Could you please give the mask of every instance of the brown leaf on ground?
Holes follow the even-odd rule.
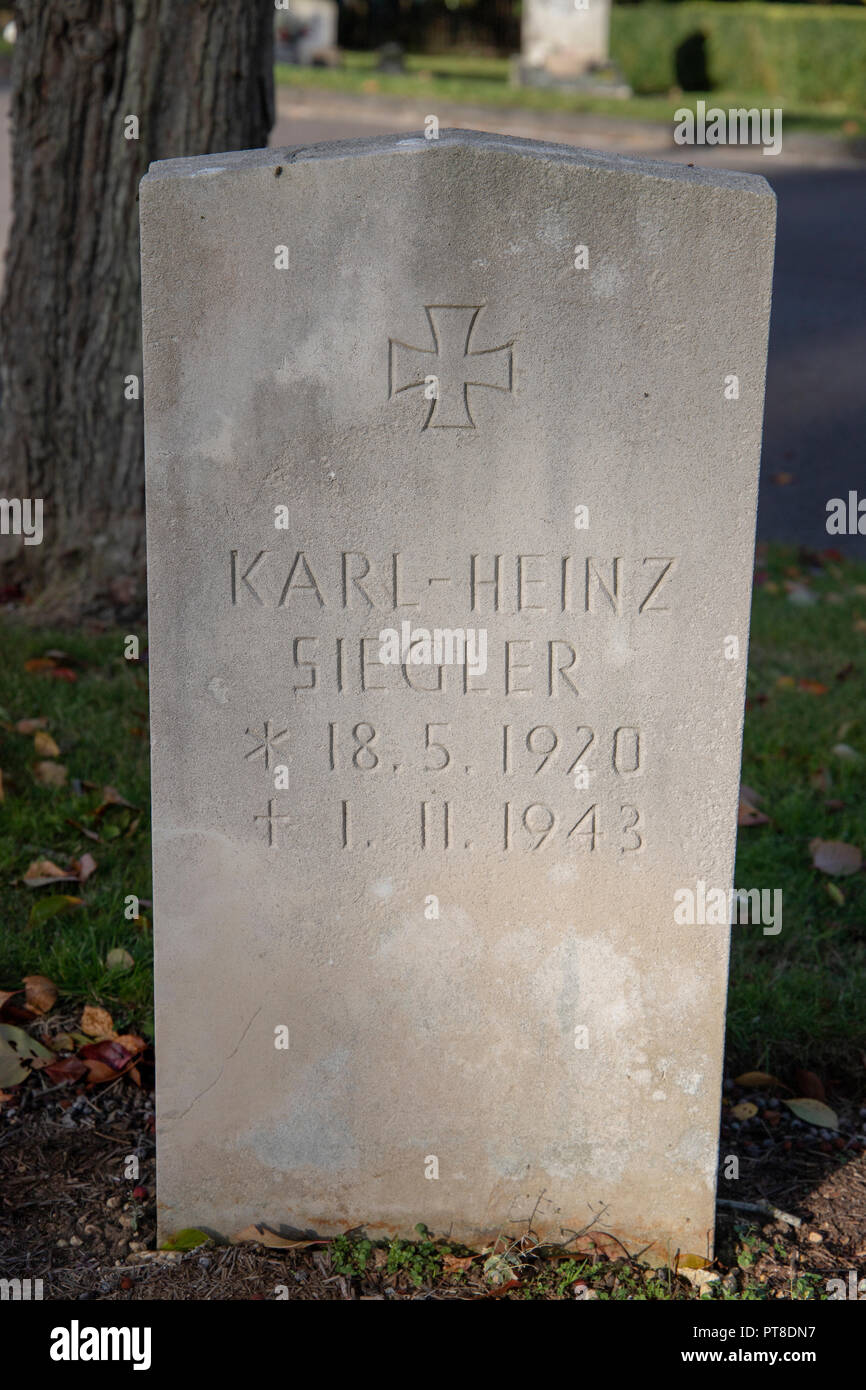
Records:
[[[799,1069],[794,1072],[795,1085],[801,1097],[810,1098],[826,1103],[826,1095],[824,1086],[818,1075],[811,1071]]]
[[[60,749],[58,745],[50,734],[43,730],[37,730],[34,735],[34,750],[38,758],[54,758],[60,756]]]
[[[73,872],[62,869],[51,860],[39,860],[31,862],[22,880],[25,886],[33,888],[40,887],[61,880],[77,881],[77,875]]]
[[[81,860],[73,860],[73,866],[77,872],[78,880],[81,884],[85,883],[97,868],[97,864],[92,855],[88,852],[81,856]]]
[[[751,1089],[755,1088],[762,1089],[769,1087],[790,1090],[780,1079],[771,1074],[759,1071],[751,1071],[742,1074],[734,1079],[736,1085]]]
[[[860,849],[856,846],[840,841],[826,841],[816,837],[809,843],[814,867],[825,873],[833,875],[847,875],[855,873],[861,868],[863,861]]]
[[[107,1039],[88,1044],[79,1049],[78,1056],[84,1061],[98,1060],[107,1064],[116,1072],[121,1072],[133,1059],[132,1055],[115,1039]]]
[[[754,806],[758,806],[764,800],[764,796],[745,784],[741,784],[740,791],[741,796]]]
[[[469,1270],[477,1256],[473,1255],[465,1256],[457,1256],[446,1252],[442,1257],[443,1267],[446,1273],[456,1273]]]
[[[748,800],[741,793],[739,802],[737,822],[739,827],[752,826],[769,823],[769,817],[759,810]]]
[[[98,1038],[115,1038],[113,1021],[108,1011],[98,1006],[88,1005],[83,1010],[80,1022],[81,1031],[91,1037]]]
[[[25,997],[27,1005],[40,1014],[47,1013],[56,1003],[58,991],[55,985],[49,978],[42,975],[31,975],[23,977],[25,987]]]
[[[824,695],[828,693],[829,687],[824,683],[814,680],[805,678],[801,678],[797,683],[799,688],[805,692],[814,695]]]
[[[103,1082],[116,1080],[119,1073],[108,1064],[100,1059],[88,1059],[83,1064],[87,1069],[87,1083],[89,1087]]]
[[[117,805],[134,809],[139,809],[127,800],[113,787],[109,785],[105,785],[102,790],[103,801],[94,813],[94,815],[99,815],[110,805]]]
[[[326,1240],[297,1240],[281,1236],[262,1225],[252,1224],[230,1238],[230,1244],[240,1244],[248,1242],[255,1242],[274,1249],[295,1250],[307,1249],[312,1246],[326,1244]]]
[[[24,670],[30,673],[39,673],[51,669],[55,666],[54,660],[49,657],[42,657],[40,658],[31,658],[25,661],[24,666]]]
[[[125,1048],[130,1055],[134,1056],[145,1050],[147,1045],[144,1039],[133,1034],[118,1035],[115,1040],[120,1045]]]
[[[43,716],[42,717],[30,718],[19,720],[15,725],[15,730],[22,735],[30,735],[34,734],[39,730],[47,728],[49,722],[47,717]]]
[[[67,766],[48,760],[34,763],[34,778],[40,785],[57,787],[65,785],[67,778]]]
[[[45,1074],[51,1078],[55,1083],[59,1084],[65,1081],[77,1081],[86,1075],[88,1071],[87,1065],[77,1057],[69,1056],[48,1064],[44,1067]]]

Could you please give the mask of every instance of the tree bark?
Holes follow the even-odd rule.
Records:
[[[142,401],[130,396],[129,376],[141,377],[138,185],[151,160],[264,146],[273,122],[273,0],[23,0],[14,8],[18,31],[12,68],[13,218],[0,317],[0,496],[44,499],[44,544],[18,552],[32,583],[35,559],[40,583],[74,582],[85,598],[110,580],[141,583],[144,560]],[[9,554],[10,538],[3,537],[0,559]]]

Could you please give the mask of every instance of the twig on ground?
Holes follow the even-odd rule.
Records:
[[[718,1199],[716,1203],[719,1207],[750,1212],[770,1216],[796,1228],[802,1225],[801,1218],[781,1210],[768,1202],[761,1202],[755,1203],[725,1199]]]

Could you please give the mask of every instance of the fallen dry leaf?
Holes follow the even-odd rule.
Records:
[[[822,872],[833,875],[847,875],[855,873],[861,868],[863,860],[860,848],[840,841],[826,841],[816,837],[810,843],[813,865]]]
[[[32,888],[43,886],[61,880],[77,881],[77,875],[61,868],[52,861],[48,860],[40,860],[30,863],[22,881],[25,885]]]
[[[753,789],[745,784],[741,784],[740,790],[741,796],[745,798],[748,802],[755,806],[760,804],[764,800],[763,795],[757,792]]]
[[[65,785],[67,778],[67,766],[51,761],[40,761],[34,764],[34,778],[40,785],[57,787]]]
[[[24,670],[30,673],[39,673],[51,669],[56,665],[52,658],[43,657],[41,658],[31,658],[25,661],[24,666]]]
[[[118,805],[134,809],[139,809],[121,795],[115,788],[109,785],[105,785],[102,790],[103,801],[101,806],[93,814],[98,815],[108,805]]]
[[[742,1074],[734,1079],[736,1085],[748,1088],[757,1088],[774,1087],[790,1090],[780,1079],[771,1074],[759,1071],[750,1071]]]
[[[737,822],[739,827],[752,826],[769,823],[769,817],[749,802],[741,793],[739,802]]]
[[[58,991],[53,982],[47,977],[40,975],[23,976],[23,982],[25,986],[25,998],[27,1005],[41,1014],[48,1012],[56,1003]]]
[[[326,1244],[326,1240],[297,1240],[281,1236],[269,1230],[265,1226],[253,1224],[245,1228],[230,1238],[230,1244],[237,1244],[251,1242],[255,1242],[270,1248],[292,1250],[306,1249],[312,1246]]]
[[[48,724],[48,717],[41,717],[18,720],[15,727],[17,732],[23,735],[29,735],[34,734],[39,730],[47,728]]]
[[[780,471],[770,476],[771,482],[779,486],[786,486],[792,483],[794,475],[786,471]]]
[[[106,1081],[115,1081],[118,1077],[119,1073],[108,1064],[100,1059],[88,1059],[83,1063],[87,1069],[87,1082],[88,1086],[99,1084]]]
[[[143,1051],[144,1051],[147,1045],[144,1039],[137,1035],[129,1034],[119,1036],[114,1040],[123,1047],[132,1057]]]
[[[59,1084],[65,1081],[77,1081],[87,1074],[87,1065],[74,1056],[66,1057],[45,1065],[44,1071],[55,1083]]]
[[[97,1060],[105,1063],[116,1072],[121,1072],[134,1059],[116,1039],[103,1039],[105,1040],[90,1043],[80,1048],[78,1054],[81,1059],[86,1061]]]
[[[60,755],[60,748],[50,734],[43,730],[37,730],[34,735],[34,748],[36,755],[40,758],[54,758]]]
[[[825,1089],[821,1080],[816,1073],[807,1070],[797,1069],[794,1074],[795,1083],[801,1097],[811,1098],[822,1102],[826,1101]]]
[[[758,1108],[753,1102],[743,1101],[732,1107],[731,1113],[734,1118],[739,1121],[744,1121],[752,1118],[758,1113]]]
[[[807,693],[814,695],[823,695],[828,693],[829,687],[824,683],[811,679],[801,678],[798,682],[798,687]]]
[[[85,883],[97,868],[96,862],[91,854],[87,852],[78,860],[73,861],[73,865],[76,870],[79,883]]]
[[[112,1018],[108,1011],[98,1006],[88,1005],[83,1010],[80,1022],[81,1031],[91,1037],[98,1038],[114,1038],[115,1036]]]

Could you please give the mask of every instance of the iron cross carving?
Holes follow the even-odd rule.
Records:
[[[434,343],[433,348],[417,348],[393,338],[389,339],[389,399],[410,391],[423,388],[429,392],[429,409],[422,428],[476,428],[470,409],[469,388],[481,387],[504,392],[512,392],[513,342],[495,348],[471,349],[470,344],[477,319],[484,305],[426,305],[425,309]]]

